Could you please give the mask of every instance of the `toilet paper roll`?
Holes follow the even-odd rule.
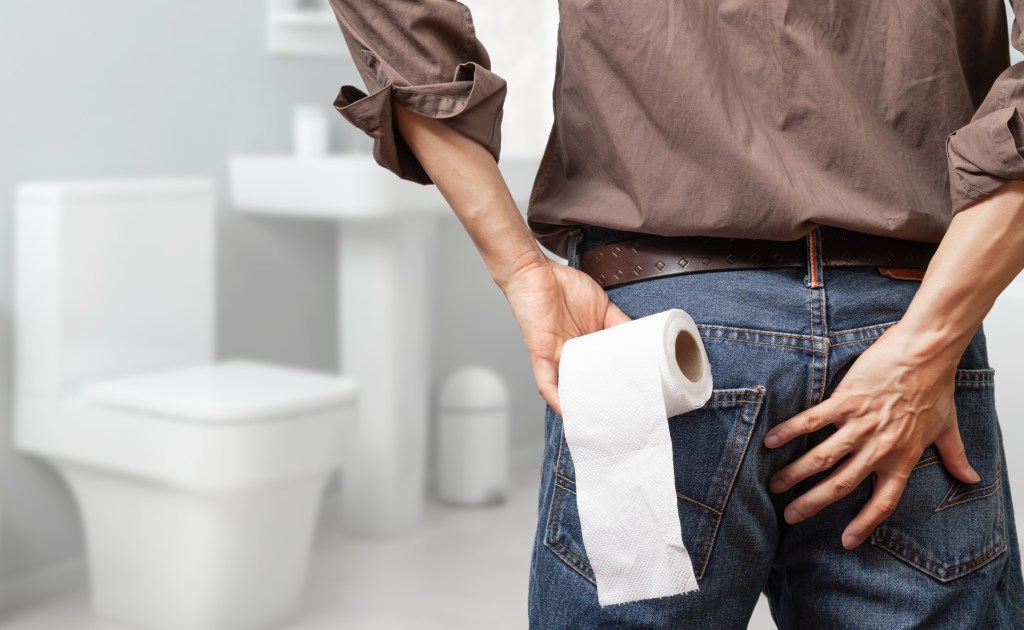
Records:
[[[564,434],[574,466],[577,503],[585,550],[596,579],[599,604],[603,606],[684,593],[698,589],[688,551],[683,543],[677,505],[673,454],[667,418],[699,408],[709,399],[713,386],[710,365],[694,321],[685,311],[673,309],[573,339],[564,344],[559,370],[559,394]]]

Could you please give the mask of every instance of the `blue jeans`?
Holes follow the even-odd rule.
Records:
[[[979,329],[959,362],[954,396],[959,425],[969,459],[982,481],[968,486],[947,473],[933,444],[927,448],[914,469],[895,512],[858,549],[845,550],[840,535],[873,492],[874,473],[852,493],[804,521],[789,526],[782,517],[784,506],[830,474],[823,472],[778,495],[767,488],[770,475],[827,438],[836,429],[831,425],[774,450],[763,446],[766,430],[828,397],[855,359],[904,313],[920,282],[887,278],[872,267],[821,267],[820,249],[809,252],[807,268],[716,271],[652,279],[610,288],[607,295],[633,319],[677,307],[688,312],[698,324],[711,364],[715,388],[710,402],[701,409],[668,419],[674,447],[678,509],[684,543],[690,553],[700,591],[659,599],[600,608],[580,531],[572,458],[563,437],[561,419],[548,408],[545,419],[546,442],[529,592],[530,628],[549,630],[568,628],[745,628],[761,592],[767,596],[774,619],[781,628],[952,628],[1024,628],[1024,583],[1000,428],[995,413],[993,372],[988,363],[984,333]],[[571,240],[569,264],[575,266],[579,251],[632,236],[588,227]]]

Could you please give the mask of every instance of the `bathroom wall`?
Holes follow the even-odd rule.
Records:
[[[274,153],[288,150],[290,108],[299,102],[330,105],[341,83],[360,83],[350,61],[270,57],[264,49],[264,3],[247,0],[180,0],[170,3],[93,0],[89,2],[6,0],[0,6],[0,585],[81,556],[80,528],[70,495],[48,467],[14,452],[10,445],[11,333],[10,323],[12,194],[15,183],[22,180],[173,175],[210,176],[224,189],[227,156],[240,153]],[[220,228],[218,352],[223,356],[244,356],[327,370],[336,369],[334,236],[324,223],[234,216],[224,208]],[[453,218],[442,226],[440,301],[435,338],[437,379],[466,363],[483,360],[507,377],[513,393],[513,446],[521,452],[539,451],[542,406],[532,381],[527,358],[503,297],[493,285]],[[536,36],[536,24],[484,0],[472,0],[479,34],[491,50],[496,69],[507,67],[510,86],[506,128],[517,128],[505,143],[507,152],[540,153],[550,122],[550,89],[554,52],[535,45],[526,56],[516,55],[516,35],[507,27],[517,22]],[[334,116],[336,137],[352,131],[339,116]],[[356,137],[368,149],[369,138]]]

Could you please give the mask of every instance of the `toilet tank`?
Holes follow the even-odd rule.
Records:
[[[14,308],[15,390],[28,394],[59,395],[76,389],[87,381],[209,361],[214,356],[215,294],[215,214],[213,183],[199,179],[163,179],[108,182],[27,183],[17,187],[14,235]]]

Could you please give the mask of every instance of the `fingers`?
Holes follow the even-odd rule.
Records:
[[[532,362],[535,379],[540,394],[547,404],[552,407],[553,411],[560,417],[562,416],[558,394],[558,374],[557,365],[554,361],[542,359],[534,358]]]
[[[554,352],[555,356],[551,359],[536,355],[531,357],[535,379],[540,395],[559,417],[563,416],[560,406],[558,392],[558,368],[563,342],[559,342]],[[609,301],[604,318],[603,327],[607,328],[631,321],[629,317],[613,302]]]
[[[952,426],[938,437],[935,442],[936,447],[942,459],[944,465],[951,475],[963,482],[973,484],[980,481],[980,476],[970,464],[966,455],[965,448],[956,422]]]
[[[609,301],[605,316],[604,327],[609,328],[613,326],[629,322],[631,319],[613,302]]]
[[[829,470],[844,456],[852,450],[854,443],[848,436],[848,432],[841,429],[808,452],[775,473],[770,479],[769,486],[773,492],[781,492],[790,488],[806,478],[823,471]]]
[[[785,444],[794,438],[804,434],[811,433],[826,425],[834,422],[839,419],[836,413],[836,405],[831,398],[803,411],[774,427],[767,433],[764,439],[765,447],[774,448]]]
[[[871,533],[880,524],[894,512],[905,487],[908,473],[901,473],[888,472],[879,474],[873,495],[846,529],[842,537],[842,543],[845,549],[852,549],[860,545]]]
[[[827,506],[851,493],[867,476],[870,472],[870,468],[866,464],[866,459],[863,455],[857,454],[842,462],[832,474],[789,504],[785,509],[784,516],[787,523],[794,524],[812,516]]]

